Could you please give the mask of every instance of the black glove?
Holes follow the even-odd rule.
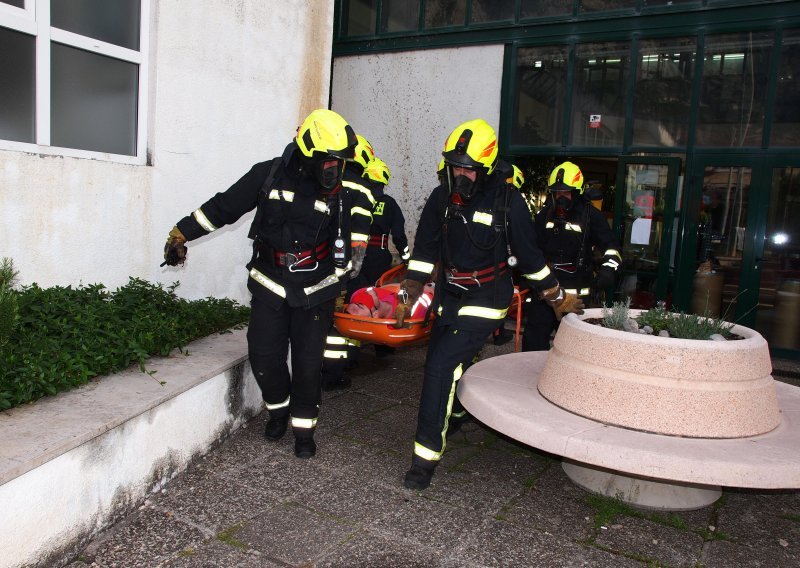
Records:
[[[596,280],[596,287],[601,290],[606,290],[614,286],[615,282],[615,273],[612,269],[608,268],[600,268],[597,275]]]
[[[167,265],[172,266],[182,265],[184,263],[188,250],[185,245],[186,239],[176,225],[170,232],[164,248],[164,262],[161,266]]]

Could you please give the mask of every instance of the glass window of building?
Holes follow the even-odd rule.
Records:
[[[432,28],[454,26],[462,26],[465,24],[466,12],[466,0],[427,0],[425,4],[425,28]]]
[[[706,37],[705,44],[703,74],[696,134],[696,144],[703,146],[726,147],[760,146],[762,141],[766,93],[770,66],[769,61],[773,40],[773,33],[750,32],[738,34],[712,35]]]
[[[515,0],[472,0],[471,22],[475,23],[479,23],[514,20]]]
[[[115,0],[111,2],[104,0],[73,0],[67,1],[61,0],[55,1],[51,0],[51,23],[53,27],[130,49],[139,50],[139,44],[140,0]]]
[[[516,73],[517,83],[514,106],[514,121],[512,135],[512,144],[544,146],[561,144],[565,108],[568,55],[568,46],[523,48],[519,50]]]
[[[12,6],[20,8],[24,8],[24,0],[0,0],[0,2],[11,5]]]
[[[571,144],[579,146],[621,146],[624,138],[627,79],[629,71],[630,47],[629,42],[607,42],[609,43],[582,44],[576,45],[576,60],[571,119]]]
[[[417,30],[419,25],[419,4],[418,0],[383,0],[381,6],[381,21],[380,32],[396,32]]]
[[[636,8],[637,0],[580,0],[579,13],[619,10]]]
[[[770,137],[770,146],[800,146],[800,29],[784,31],[778,70],[773,120]]]
[[[342,20],[343,24],[342,35],[347,36],[374,35],[375,31],[377,4],[377,0],[350,0],[343,3],[343,9]]]
[[[143,36],[143,13],[149,5],[148,0],[51,0],[48,11],[34,9],[48,6],[46,0],[20,2],[23,14],[13,14],[17,8],[0,8],[0,53],[11,57],[0,57],[0,148],[81,156],[86,152],[98,152],[115,156],[114,160],[144,162],[144,141],[146,121],[140,114],[145,102],[145,89],[139,89],[146,76],[146,40]],[[45,20],[37,21],[37,15],[43,15]],[[56,152],[45,147],[58,147]]]
[[[0,126],[0,139],[31,143],[35,141],[35,37],[4,28],[0,28],[0,51],[3,55],[0,59]]]
[[[692,90],[692,81],[695,64],[696,42],[695,38],[671,38],[665,39],[641,41],[639,47],[634,95],[634,117],[633,140],[634,145],[646,145],[671,147],[685,146],[687,142]]]
[[[520,16],[524,19],[531,18],[538,18],[569,15],[573,14],[573,0],[522,0]]]
[[[671,7],[680,5],[691,4],[701,5],[701,0],[644,0],[643,7]]]

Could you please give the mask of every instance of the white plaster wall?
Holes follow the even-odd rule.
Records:
[[[436,171],[445,139],[458,124],[474,118],[483,118],[497,130],[499,121],[504,47],[500,45],[492,45],[338,57],[334,61],[331,93],[332,108],[343,115],[373,146],[377,155],[387,163],[393,176],[387,190],[400,203],[406,218],[406,232],[412,241],[424,202],[437,183]]]
[[[226,296],[247,302],[245,265],[251,253],[246,235],[251,213],[234,225],[190,244],[189,260],[184,268],[160,268],[163,244],[170,227],[216,192],[225,190],[255,163],[279,155],[308,111],[328,105],[333,0],[152,0],[151,15],[148,154],[152,165],[134,166],[93,159],[51,157],[12,151],[0,151],[0,256],[12,256],[23,284],[37,282],[43,286],[101,282],[112,288],[127,282],[129,275],[169,283],[180,280],[179,293],[186,297]]]

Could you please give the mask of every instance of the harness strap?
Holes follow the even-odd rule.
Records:
[[[368,246],[377,247],[384,249],[388,248],[390,234],[380,234],[378,235],[370,235],[368,243]]]
[[[330,252],[329,242],[325,241],[313,249],[298,252],[274,251],[275,265],[285,267],[301,267],[309,265],[319,260],[322,260],[328,256]]]

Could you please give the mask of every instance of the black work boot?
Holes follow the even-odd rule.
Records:
[[[316,452],[316,444],[313,439],[314,430],[305,428],[301,429],[297,428],[292,428],[295,436],[295,456],[298,458],[305,459],[313,457]]]
[[[412,460],[412,467],[405,473],[404,486],[409,489],[420,491],[424,490],[428,488],[435,470],[435,465],[428,461],[424,466]]]
[[[448,428],[446,436],[448,438],[459,431],[463,425],[471,420],[471,417],[465,410],[461,415],[457,416],[452,414],[448,423]]]
[[[287,429],[289,417],[288,415],[280,417],[270,417],[266,424],[264,434],[266,439],[273,441],[277,441],[281,439],[285,433]]]

